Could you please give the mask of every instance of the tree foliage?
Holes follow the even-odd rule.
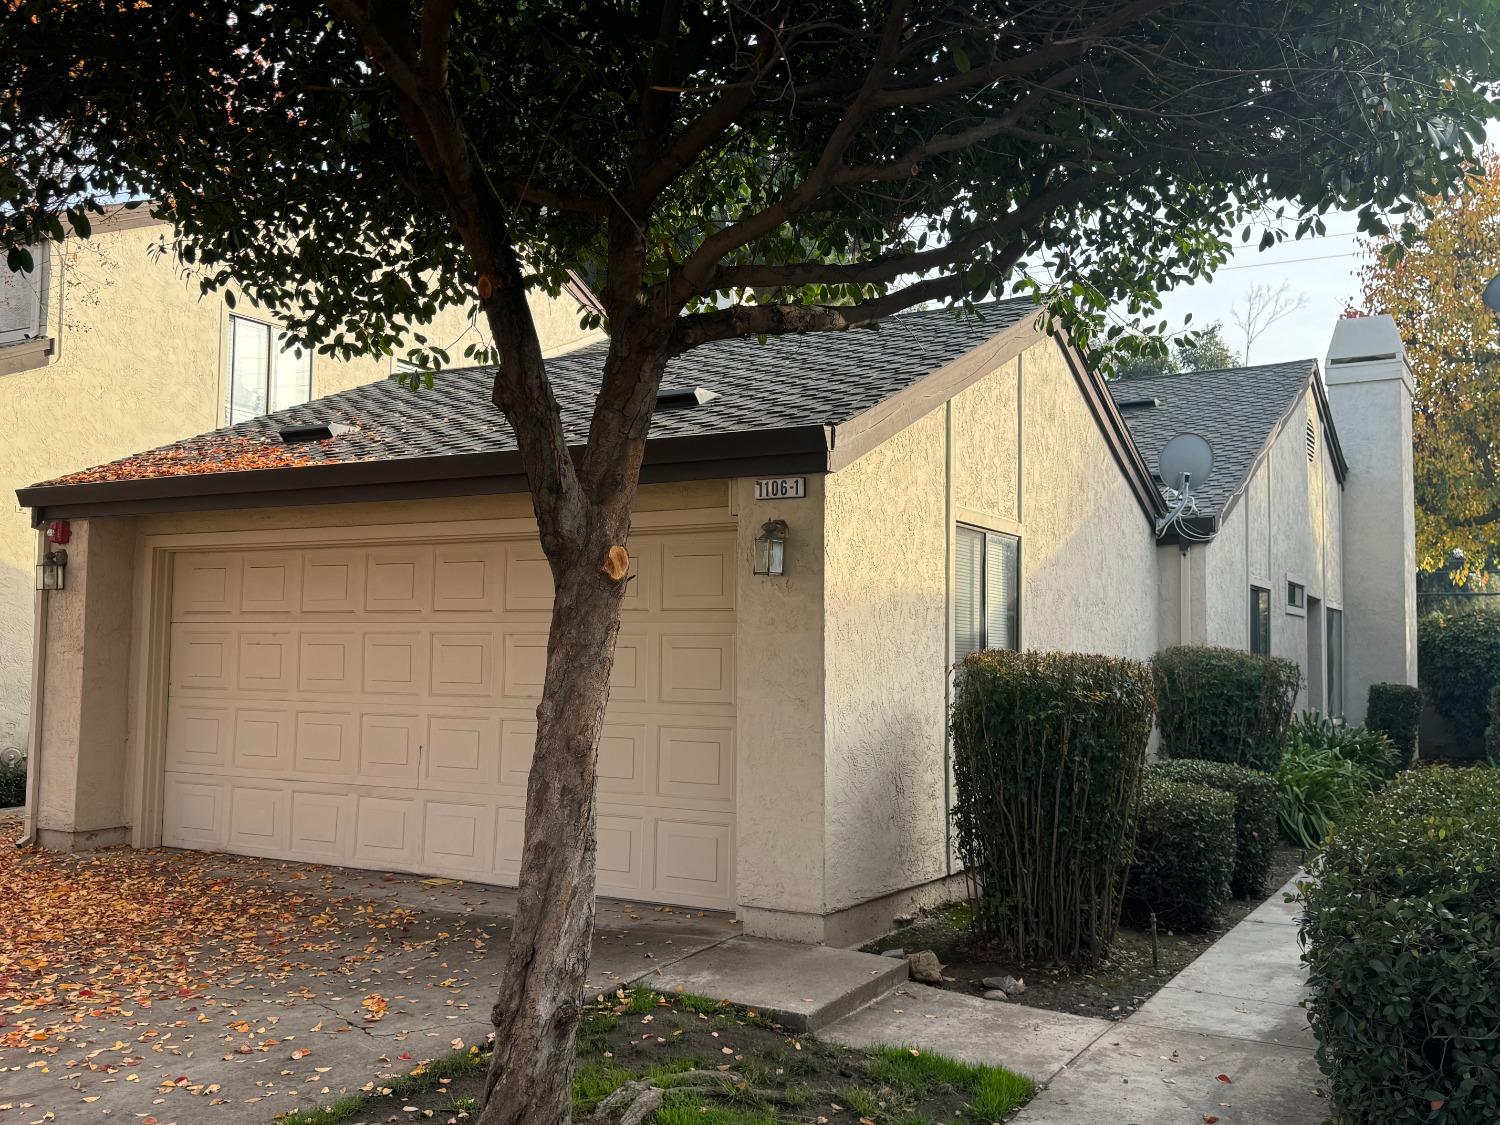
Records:
[[[1223,338],[1223,326],[1221,322],[1214,322],[1196,333],[1186,334],[1172,343],[1170,350],[1157,354],[1142,354],[1129,359],[1120,366],[1116,373],[1117,378],[1148,378],[1188,371],[1206,371],[1227,369],[1239,366],[1240,358]]]
[[[1416,381],[1413,427],[1418,561],[1425,572],[1447,569],[1460,587],[1500,565],[1500,318],[1482,303],[1485,284],[1500,272],[1500,155],[1487,151],[1471,176],[1455,190],[1425,199],[1408,238],[1376,240],[1369,246],[1371,257],[1361,271],[1363,313],[1390,313],[1400,329]]]

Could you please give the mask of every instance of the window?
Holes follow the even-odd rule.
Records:
[[[32,248],[34,268],[31,272],[12,272],[0,262],[0,344],[14,343],[46,336],[47,325],[48,286],[47,281],[50,253],[44,248]]]
[[[1252,585],[1250,591],[1250,651],[1262,655],[1270,655],[1271,605],[1270,590]]]
[[[1327,643],[1326,647],[1327,661],[1327,712],[1331,717],[1340,718],[1344,716],[1344,686],[1342,610],[1326,609]]]
[[[1019,541],[1016,537],[959,525],[956,535],[955,585],[955,661],[984,648],[1017,649],[1019,640],[1018,601],[1018,569]]]
[[[231,316],[230,357],[229,424],[235,424],[308,401],[311,396],[311,355],[309,351],[285,348],[285,335],[264,323],[237,316]]]
[[[1306,594],[1304,585],[1288,580],[1287,587],[1287,606],[1294,609],[1305,609],[1306,603]]]

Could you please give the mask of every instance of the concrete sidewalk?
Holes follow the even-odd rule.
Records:
[[[1314,1056],[1315,1044],[1300,1004],[1306,990],[1297,932],[1298,909],[1279,892],[1207,950],[1127,1020],[1109,1027],[1051,1079],[1048,1087],[1015,1118],[1020,1125],[1199,1125],[1212,1118],[1224,1125],[1317,1125],[1331,1114]],[[1282,891],[1295,892],[1295,878]]]

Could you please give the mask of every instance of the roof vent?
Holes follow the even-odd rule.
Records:
[[[1116,407],[1121,411],[1126,411],[1148,409],[1154,408],[1160,405],[1160,399],[1152,397],[1148,398],[1131,399],[1119,401]]]
[[[358,431],[356,426],[342,423],[323,423],[285,427],[278,430],[278,436],[283,443],[288,444],[326,440]]]
[[[657,398],[657,410],[669,410],[703,405],[719,397],[717,393],[702,387],[690,388],[664,388],[659,391]]]

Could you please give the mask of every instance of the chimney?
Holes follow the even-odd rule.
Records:
[[[1326,364],[1325,382],[1334,423],[1349,468],[1342,499],[1343,614],[1345,674],[1345,712],[1350,725],[1364,722],[1369,686],[1379,682],[1417,684],[1416,581],[1412,423],[1414,379],[1397,326],[1389,314],[1341,319],[1335,327]]]

